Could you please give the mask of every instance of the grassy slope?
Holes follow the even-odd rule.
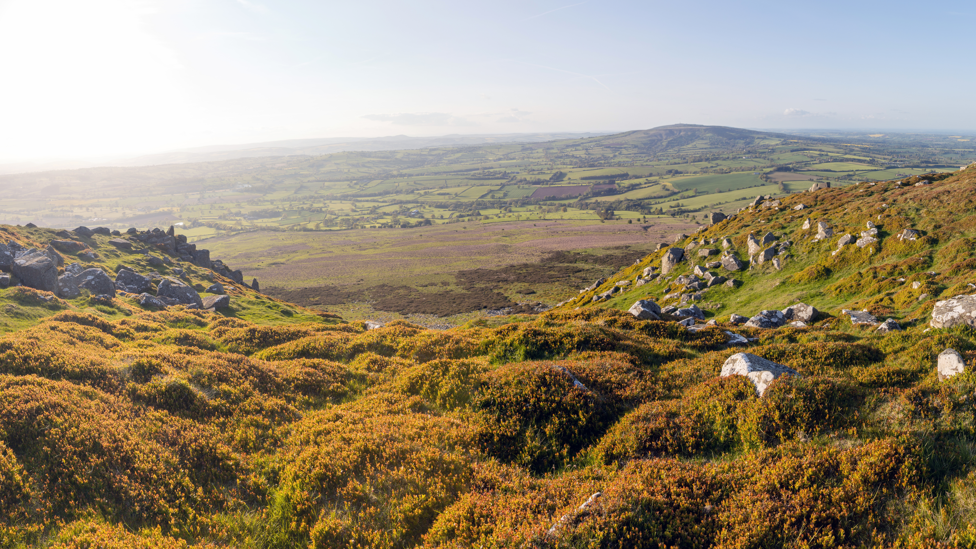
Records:
[[[268,309],[257,323],[206,312],[174,311],[110,315],[100,310],[67,310],[0,338],[0,539],[5,545],[129,547],[418,547],[898,547],[971,546],[976,539],[976,406],[972,371],[941,383],[934,372],[935,356],[948,346],[976,359],[976,330],[961,329],[876,334],[834,321],[805,329],[756,330],[723,326],[692,333],[673,323],[639,321],[617,309],[587,307],[432,331],[398,321],[368,332],[362,324],[297,323]],[[923,257],[931,295],[952,294],[971,270],[972,244],[959,240],[976,229],[970,172],[922,188],[858,187],[795,197],[838,228],[861,226],[885,202],[884,233],[909,222],[926,236],[911,249],[894,248],[888,235],[877,253],[833,258],[796,232],[793,210],[747,212],[698,236],[731,236],[740,248],[748,231],[788,232],[796,244],[787,272],[744,274],[745,285],[712,314],[738,309],[778,307],[799,296],[832,312],[843,304],[890,310],[898,318],[925,318],[928,302],[901,309],[896,291],[879,278],[850,278],[880,266]],[[725,359],[740,349],[725,348],[726,329],[756,338],[747,350],[796,369],[803,378],[780,378],[759,399],[746,379],[716,377]],[[823,260],[835,271],[831,278],[796,287],[784,281],[800,268]],[[627,294],[619,306],[653,289],[646,286]],[[657,257],[620,273],[623,278]]]

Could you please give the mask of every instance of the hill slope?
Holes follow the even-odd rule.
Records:
[[[976,540],[976,398],[976,375],[970,370],[942,381],[935,367],[939,353],[952,347],[971,365],[976,355],[976,331],[968,327],[883,333],[829,318],[813,327],[763,329],[726,324],[691,330],[673,321],[639,320],[617,309],[638,297],[665,292],[665,281],[654,280],[610,300],[593,302],[589,291],[564,310],[477,322],[449,330],[428,330],[399,321],[372,330],[360,323],[330,323],[274,301],[250,321],[217,312],[183,310],[112,312],[70,300],[52,317],[25,319],[16,331],[0,338],[0,541],[9,546],[78,547],[662,547],[970,547]],[[927,318],[929,302],[898,295],[918,280],[931,295],[947,296],[964,287],[975,258],[966,238],[976,229],[971,171],[922,187],[864,186],[800,195],[747,211],[696,234],[696,240],[727,237],[741,250],[748,234],[768,230],[793,242],[780,256],[784,270],[741,273],[738,290],[706,289],[704,301],[724,301],[706,311],[723,321],[724,311],[781,307],[798,296],[834,315],[839,307],[864,306],[903,320]],[[728,360],[742,350],[795,370],[772,381],[760,396],[749,377],[719,375]],[[840,232],[864,226],[870,217],[881,230],[873,252],[852,245],[832,256]],[[829,221],[838,236],[814,243],[800,228],[808,212]],[[0,302],[49,301],[44,294],[13,287],[0,291]],[[648,257],[607,283],[629,280],[661,256]],[[686,261],[669,274],[670,294],[689,267]],[[898,231],[911,226],[921,236],[896,245]],[[730,345],[730,333],[744,337],[741,346]]]

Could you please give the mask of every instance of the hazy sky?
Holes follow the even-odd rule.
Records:
[[[863,1],[767,2],[616,0],[427,1],[307,0],[0,0],[0,161],[153,152],[190,146],[312,137],[629,130],[682,122],[757,128],[851,128],[976,130],[971,23],[976,17],[972,1],[884,2]]]

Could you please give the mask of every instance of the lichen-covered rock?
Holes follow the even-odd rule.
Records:
[[[157,297],[162,298],[168,298],[174,300],[179,304],[188,305],[194,305],[200,309],[203,304],[202,300],[197,292],[191,287],[177,280],[170,278],[165,278],[158,286],[157,293]]]
[[[782,310],[784,317],[789,321],[801,321],[805,323],[809,323],[817,319],[819,312],[814,306],[803,303],[796,303]]]
[[[733,272],[741,271],[745,268],[745,264],[732,254],[728,254],[723,257],[721,261],[722,267],[728,271]]]
[[[661,271],[663,275],[666,275],[672,271],[684,257],[684,252],[683,248],[671,247],[664,255],[661,260],[662,264]]]
[[[756,254],[755,258],[755,262],[760,265],[761,265],[773,259],[776,255],[777,251],[775,247],[770,247]]]
[[[705,318],[704,314],[701,310],[697,305],[691,305],[690,307],[678,309],[679,310],[674,311],[673,315],[679,318],[685,319],[686,318],[692,318],[700,320],[704,320]]]
[[[116,290],[114,283],[108,275],[99,268],[91,268],[83,271],[75,276],[75,282],[79,289],[88,291],[91,295],[106,295],[114,298]]]
[[[943,301],[937,302],[933,310],[930,326],[934,328],[948,328],[963,324],[976,327],[976,295],[969,295],[967,296],[959,296]]]
[[[229,307],[231,301],[229,296],[225,295],[214,295],[202,299],[202,308],[207,309],[220,309]]]
[[[760,328],[767,329],[778,328],[786,324],[787,320],[782,312],[773,310],[764,310],[751,318],[744,324],[748,327]]]
[[[117,289],[130,293],[140,294],[148,292],[151,288],[151,280],[147,277],[128,269],[124,269],[118,272],[115,282]]]
[[[899,233],[897,237],[900,241],[915,241],[921,237],[920,233],[913,229],[905,229]]]
[[[55,249],[63,253],[75,254],[88,248],[87,244],[78,241],[70,240],[52,240],[50,243]]]
[[[831,227],[825,222],[822,221],[817,223],[817,232],[816,240],[820,240],[832,237],[834,233]]]
[[[138,297],[140,306],[146,307],[163,308],[167,307],[167,303],[153,295],[147,293],[143,293]]]
[[[863,311],[855,311],[844,309],[842,311],[842,315],[847,316],[852,324],[857,325],[875,325],[879,324],[878,319],[865,310]]]
[[[224,287],[218,282],[208,287],[205,291],[212,294],[224,294],[225,292]]]
[[[720,377],[726,377],[737,375],[746,377],[754,384],[758,396],[762,397],[769,384],[776,379],[783,375],[800,376],[798,372],[788,367],[748,353],[737,353],[726,360],[721,370]]]
[[[39,290],[51,292],[56,292],[58,287],[58,266],[56,261],[43,251],[34,249],[18,252],[12,264],[12,272],[21,282],[25,286]]]
[[[888,333],[894,331],[902,331],[902,328],[898,322],[893,319],[889,318],[880,324],[876,329],[877,332],[882,333]]]
[[[744,316],[732,313],[729,322],[735,325],[740,325],[744,324],[749,321],[749,318]]]
[[[856,241],[856,244],[860,249],[878,242],[877,238],[870,236],[864,236]]]
[[[650,320],[660,320],[661,309],[660,306],[653,301],[649,300],[637,300],[631,307],[628,312],[639,319]]]
[[[760,251],[762,247],[760,242],[754,235],[750,233],[747,239],[748,253],[749,257],[754,255]]]
[[[953,349],[947,349],[938,355],[937,367],[939,379],[944,380],[964,372],[966,368],[965,362],[962,356],[958,352]]]
[[[724,213],[720,212],[710,212],[710,223],[714,225],[715,224],[720,222],[726,219],[728,217]]]

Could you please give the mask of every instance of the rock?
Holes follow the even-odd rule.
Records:
[[[5,289],[9,287],[11,280],[11,279],[10,275],[4,274],[0,276],[0,289]]]
[[[667,247],[667,244],[663,243],[658,243],[655,249],[655,251],[659,251]]]
[[[678,321],[678,325],[679,324],[686,327],[690,327],[695,326],[696,322],[696,319],[694,318],[689,317],[682,320]]]
[[[605,282],[607,280],[604,278],[600,278],[591,285],[583,289],[580,293],[583,293],[588,291],[592,291],[594,290]]]
[[[701,258],[706,258],[713,255],[718,255],[719,251],[716,249],[702,248],[704,249],[699,250],[697,255]]]
[[[777,257],[773,259],[773,264],[774,268],[778,271],[782,269],[782,264],[781,259]]]
[[[814,322],[819,315],[819,311],[813,306],[802,303],[798,303],[785,308],[782,312],[786,320],[791,321],[801,321],[807,323]]]
[[[897,321],[889,318],[879,325],[876,331],[882,333],[888,333],[894,331],[902,331],[902,328]]]
[[[722,284],[727,282],[726,278],[722,276],[714,276],[708,280],[707,287],[710,287]]]
[[[745,324],[745,326],[750,327],[768,329],[778,328],[786,324],[787,320],[782,312],[773,310],[763,310],[758,314],[751,318]]]
[[[964,372],[966,368],[965,362],[962,356],[958,352],[953,349],[946,349],[938,355],[938,359],[937,368],[939,380],[942,381]]]
[[[729,279],[723,284],[727,287],[734,289],[741,285],[740,281],[736,279]]]
[[[932,183],[930,181],[926,180],[921,180],[914,185],[915,186],[917,187],[929,185]]]
[[[64,253],[74,254],[82,251],[88,248],[87,244],[72,240],[54,240],[49,243],[57,250]]]
[[[897,237],[900,241],[915,241],[922,236],[920,234],[918,231],[911,229],[905,229],[899,233]]]
[[[839,239],[838,244],[838,249],[848,245],[852,244],[856,241],[854,235],[846,234]]]
[[[160,299],[147,293],[144,293],[139,296],[139,305],[145,307],[163,308],[167,307],[167,303]]]
[[[162,259],[158,257],[150,255],[149,255],[147,259],[148,264],[152,266],[160,266],[164,265],[164,263]]]
[[[64,299],[73,299],[80,296],[81,292],[75,275],[71,274],[66,274],[58,277],[58,287],[56,293],[56,295]]]
[[[124,250],[132,250],[132,243],[127,240],[119,238],[110,239],[108,243],[119,249]]]
[[[746,323],[749,319],[746,317],[736,314],[731,314],[729,322],[735,325],[741,325]]]
[[[728,271],[733,272],[741,271],[745,268],[745,264],[737,258],[730,254],[726,254],[721,260],[722,267]]]
[[[802,203],[795,206],[794,206],[793,210],[798,211],[805,209],[807,207]]]
[[[722,263],[719,261],[713,261],[705,264],[706,268],[711,269],[717,269],[722,267]]]
[[[756,388],[757,394],[761,398],[771,382],[783,375],[800,376],[795,370],[749,353],[737,353],[726,360],[721,370],[720,377],[728,377],[734,375],[740,375],[749,378]]]
[[[662,264],[661,271],[662,275],[666,275],[671,272],[684,257],[684,249],[673,247],[668,249],[662,258]]]
[[[771,247],[764,250],[759,253],[755,256],[755,262],[760,265],[766,262],[771,260],[775,256],[777,252],[775,247]]]
[[[0,271],[6,272],[10,272],[11,270],[14,259],[15,251],[0,241]]]
[[[931,328],[948,328],[960,325],[968,325],[976,328],[976,295],[971,295],[967,296],[959,296],[943,301],[938,301],[934,307],[930,324]]]
[[[12,265],[12,272],[20,281],[24,285],[39,290],[51,292],[56,292],[58,287],[58,263],[46,253],[35,249],[31,249],[20,252],[16,255]]]
[[[692,318],[700,320],[704,320],[705,318],[704,314],[701,310],[697,305],[691,305],[690,307],[678,309],[671,314],[679,318]]]
[[[220,283],[215,283],[208,287],[205,291],[206,293],[217,294],[224,294],[225,292],[223,287]]]
[[[733,245],[732,241],[728,238],[723,238],[721,244],[722,248],[726,250],[732,247],[733,247]]]
[[[212,309],[210,308],[218,309],[230,307],[230,297],[226,295],[216,295],[212,296],[208,296],[202,300],[202,307],[205,309]]]
[[[115,283],[117,289],[123,291],[130,293],[140,294],[148,292],[151,288],[151,279],[135,272],[130,269],[125,269],[118,272]]]
[[[876,237],[878,233],[878,229],[876,228],[872,228],[861,232],[860,235],[863,238],[872,237]]]
[[[817,230],[818,232],[815,238],[816,240],[820,240],[832,237],[834,233],[833,231],[826,222],[820,221],[817,225]]]
[[[111,233],[112,236],[121,236],[122,234],[120,231],[116,230],[112,230]]]
[[[688,234],[679,234],[674,237],[673,242],[675,244],[677,244],[688,238]]]
[[[253,277],[251,285],[252,290],[259,292],[260,292],[260,289],[258,281],[255,277],[254,279]],[[626,283],[629,285],[629,282]],[[619,282],[618,285],[620,285]]]
[[[187,305],[194,305],[198,308],[201,308],[203,303],[198,293],[191,287],[177,280],[170,278],[164,278],[162,282],[158,285],[157,293],[157,297],[174,299],[177,303]]]
[[[848,317],[851,323],[855,325],[875,325],[879,324],[878,319],[866,311],[853,311],[846,309],[842,310],[842,314]]]
[[[135,235],[139,233],[138,229],[133,227],[131,228],[129,228],[126,232],[126,234],[133,235]]]
[[[760,245],[763,247],[767,246],[777,240],[772,232],[767,232],[760,241]]]
[[[710,212],[710,223],[714,225],[715,224],[720,222],[726,219],[728,217],[724,213],[718,212]]]
[[[76,227],[73,232],[78,235],[84,237],[90,238],[94,233],[92,230],[84,226]]]
[[[876,224],[871,221],[867,221],[866,224],[866,228],[870,230],[876,228]]]
[[[631,281],[627,280],[623,280],[616,283],[616,286],[621,287],[626,287],[631,285]],[[256,278],[255,281],[256,283]]]
[[[747,238],[748,254],[750,257],[753,256],[761,250],[761,245],[758,239],[754,235],[750,233]]]
[[[861,238],[856,241],[856,244],[860,249],[878,242],[878,239],[870,236],[866,236]]]
[[[807,218],[804,223],[802,227],[803,230],[809,230],[811,227],[811,219],[809,218]]]
[[[637,300],[631,307],[628,312],[639,319],[650,320],[660,320],[661,309],[654,301],[648,300]]]
[[[700,266],[696,265],[693,270],[693,273],[697,276],[701,277],[705,277],[707,271]]]
[[[743,336],[729,331],[725,331],[725,333],[729,338],[726,345],[730,346],[739,345],[747,345],[749,342],[747,338]]]
[[[62,256],[58,253],[54,247],[49,244],[44,252],[46,254],[60,267],[64,265],[64,260]]]
[[[87,269],[74,277],[79,289],[86,290],[93,295],[106,295],[114,298],[116,290],[114,283],[108,275],[99,268]]]
[[[78,254],[77,257],[85,261],[92,262],[98,259],[98,255],[91,251],[87,251]]]
[[[801,321],[793,321],[788,324],[788,326],[796,328],[803,328],[807,327],[807,324]]]

